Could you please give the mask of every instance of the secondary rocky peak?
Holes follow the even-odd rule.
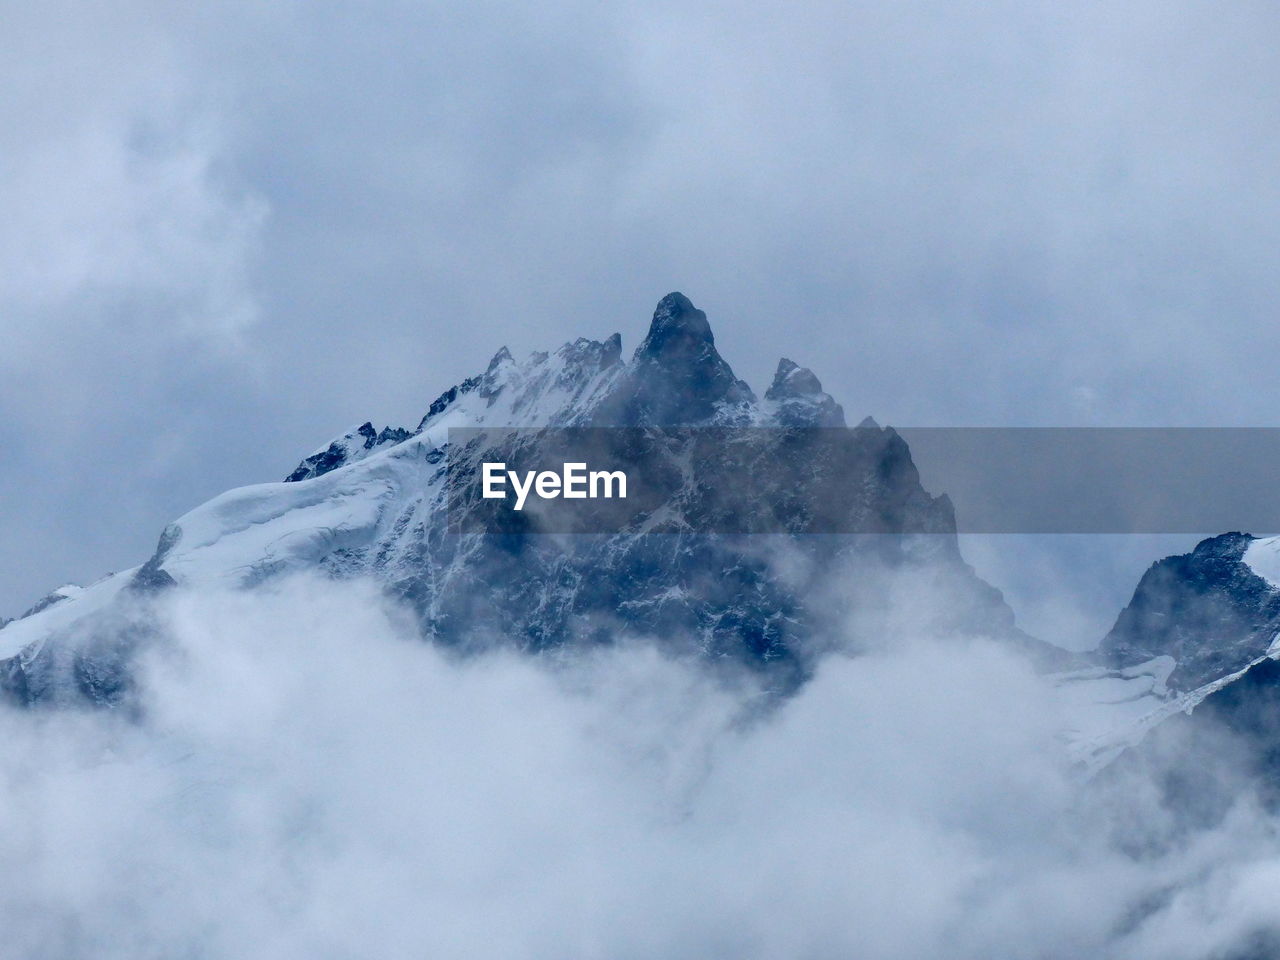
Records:
[[[1205,558],[1218,558],[1230,560],[1240,560],[1248,547],[1256,538],[1250,534],[1234,531],[1204,539],[1197,544],[1193,551],[1193,556]]]
[[[621,334],[615,333],[602,342],[583,338],[564,344],[557,353],[564,361],[566,373],[578,373],[589,375],[619,363],[621,358]]]
[[[514,363],[513,357],[507,347],[503,345],[495,354],[490,361],[487,368],[487,372],[491,372],[495,370],[505,363]]]
[[[820,381],[809,369],[804,368],[787,358],[780,358],[772,384],[766,393],[766,399],[775,400],[823,393]]]
[[[777,417],[783,425],[798,426],[836,427],[845,425],[843,409],[835,400],[823,391],[820,381],[809,369],[800,366],[787,358],[781,358],[772,383],[764,398],[777,404]]]
[[[490,403],[500,394],[517,365],[507,347],[503,346],[492,358],[484,374],[480,379],[478,391],[479,396],[486,398]]]

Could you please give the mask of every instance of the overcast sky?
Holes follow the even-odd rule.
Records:
[[[1272,3],[829,2],[777,3],[286,3],[0,3],[0,613],[12,615],[62,581],[84,581],[146,559],[164,523],[229,486],[281,478],[313,448],[363,419],[413,426],[435,395],[481,368],[504,343],[518,354],[619,330],[633,348],[658,297],[679,288],[708,312],[724,357],[761,391],[781,354],[812,367],[852,418],[911,425],[1277,425],[1280,294],[1280,8]]]

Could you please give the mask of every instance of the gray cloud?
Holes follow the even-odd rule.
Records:
[[[0,317],[0,494],[6,506],[0,609],[12,613],[60,580],[88,578],[143,558],[164,521],[230,485],[280,477],[314,446],[366,417],[413,423],[436,393],[477,368],[504,342],[518,352],[619,329],[634,344],[658,295],[679,287],[709,312],[727,359],[759,386],[780,354],[811,365],[850,413],[903,424],[1270,424],[1278,393],[1265,359],[1276,347],[1278,90],[1272,51],[1277,15],[1268,5],[1158,4],[808,4],[801,13],[761,4],[647,5],[641,10],[593,5],[226,5],[197,12],[138,2],[103,10],[75,2],[11,10],[4,39]]]

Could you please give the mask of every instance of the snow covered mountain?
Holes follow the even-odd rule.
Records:
[[[1177,664],[1170,676],[1171,685],[1180,690],[1191,690],[1237,670],[1266,654],[1280,629],[1280,538],[1259,539],[1243,533],[1228,533],[1202,541],[1190,554],[1166,558],[1152,565],[1140,581],[1131,600],[1103,642],[1099,652],[1114,665],[1130,665],[1159,656],[1172,657]]]
[[[1135,851],[1150,852],[1171,836],[1184,838],[1221,825],[1236,811],[1253,805],[1273,813],[1280,811],[1280,564],[1280,537],[1258,538],[1235,531],[1204,540],[1188,554],[1164,558],[1149,569],[1100,650],[1112,663],[1112,675],[1129,677],[1124,691],[1117,685],[1112,706],[1093,715],[1111,714],[1104,732],[1076,744],[1084,762],[1124,794],[1139,787],[1151,791],[1167,821],[1162,828],[1141,824],[1125,842]],[[1248,956],[1275,956],[1274,944]],[[1081,690],[1099,681],[1082,680]],[[1156,654],[1142,664],[1132,662]]]
[[[1150,566],[1096,653],[1096,664],[1057,676],[1057,692],[1077,724],[1068,733],[1073,751],[1084,766],[1095,771],[1128,754],[1124,766],[1145,766],[1168,780],[1170,806],[1178,806],[1178,795],[1189,790],[1177,777],[1192,778],[1200,785],[1188,793],[1200,797],[1216,796],[1225,810],[1231,780],[1246,768],[1267,783],[1279,803],[1280,758],[1274,746],[1280,736],[1280,551],[1280,538],[1230,532],[1203,540],[1190,553],[1163,558]],[[1232,770],[1181,769],[1178,751],[1203,768],[1205,756],[1219,757]]]
[[[924,577],[947,601],[929,613],[937,630],[1002,637],[1049,663],[1064,660],[1063,654],[1020,633],[999,592],[978,578],[959,555],[950,503],[925,491],[901,437],[866,420],[858,433],[860,475],[834,475],[853,511],[888,511],[931,534],[911,536],[716,535],[690,532],[646,533],[639,529],[573,538],[450,532],[447,521],[448,430],[455,427],[831,427],[844,425],[844,412],[811,372],[784,358],[762,400],[736,376],[718,352],[705,315],[677,292],[659,302],[647,336],[627,363],[617,333],[602,341],[582,339],[518,362],[502,348],[484,371],[441,393],[414,430],[362,424],[308,456],[282,481],[231,490],[179,518],[164,529],[154,554],[138,566],[56,597],[0,630],[0,684],[23,703],[88,699],[113,704],[128,694],[130,657],[156,633],[145,611],[152,598],[175,585],[253,588],[294,571],[319,571],[334,577],[372,576],[414,612],[423,638],[470,650],[504,643],[533,652],[606,642],[622,634],[656,638],[675,652],[749,666],[782,691],[802,681],[817,655],[854,621],[879,634],[891,628],[881,615],[887,585],[894,576]],[[481,443],[465,453],[473,466],[487,454]]]
[[[1122,709],[1112,711],[1114,722],[1093,744],[1097,758],[1110,758],[1133,746],[1139,758],[1158,754],[1176,740],[1184,752],[1188,741],[1215,740],[1211,748],[1193,751],[1196,757],[1244,758],[1243,766],[1273,785],[1280,785],[1280,759],[1275,745],[1280,737],[1280,537],[1260,538],[1232,531],[1200,542],[1190,553],[1165,558],[1150,566],[1097,652],[1105,665],[1095,673],[1129,678]],[[1210,797],[1230,787],[1212,784],[1217,774],[1201,770],[1180,772],[1201,781],[1196,796]],[[1170,784],[1170,791],[1186,791],[1186,784]]]
[[[504,347],[482,372],[441,393],[414,429],[363,423],[315,451],[283,480],[229,491],[168,524],[146,562],[88,585],[57,589],[15,620],[0,623],[0,689],[21,703],[119,703],[129,697],[132,659],[144,644],[163,639],[149,607],[175,586],[253,589],[294,572],[372,578],[413,613],[422,638],[467,651],[505,645],[533,652],[562,652],[630,636],[654,639],[673,653],[756,670],[779,693],[795,688],[830,647],[893,642],[902,584],[941,601],[923,607],[908,629],[1002,638],[1054,674],[1072,751],[1087,769],[1100,769],[1173,718],[1201,711],[1223,715],[1228,700],[1240,729],[1280,732],[1280,719],[1271,720],[1272,677],[1280,652],[1280,541],[1231,532],[1202,542],[1191,553],[1153,563],[1091,663],[1022,634],[998,591],[979,578],[960,556],[950,502],[924,490],[904,440],[868,419],[850,434],[859,454],[851,463],[815,463],[812,473],[837,491],[850,514],[882,515],[925,535],[807,535],[792,530],[754,535],[697,533],[695,480],[673,492],[691,526],[654,534],[652,519],[616,532],[585,535],[459,532],[449,524],[449,469],[471,470],[498,452],[502,428],[629,427],[759,428],[764,437],[794,428],[845,426],[844,412],[812,372],[784,358],[762,399],[720,357],[706,316],[676,292],[658,303],[648,334],[628,362],[617,334],[600,341],[580,339],[518,362]],[[449,449],[451,428],[493,429],[461,451]],[[752,508],[765,515],[777,504],[760,502]]]

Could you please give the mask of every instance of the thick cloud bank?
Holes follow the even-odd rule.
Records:
[[[1137,822],[1157,832],[1164,816],[1144,790],[1084,785],[1066,761],[1044,681],[998,647],[922,641],[911,649],[826,659],[812,683],[779,707],[764,710],[746,683],[735,687],[636,642],[561,663],[503,654],[457,662],[415,639],[369,587],[295,582],[268,594],[176,597],[166,609],[174,643],[148,657],[140,717],[6,713],[0,759],[0,919],[5,955],[28,958],[663,957],[904,958],[1245,956],[1273,918],[1280,859],[1266,822],[1243,798],[1224,823],[1176,844],[1125,854],[1115,840]]]

